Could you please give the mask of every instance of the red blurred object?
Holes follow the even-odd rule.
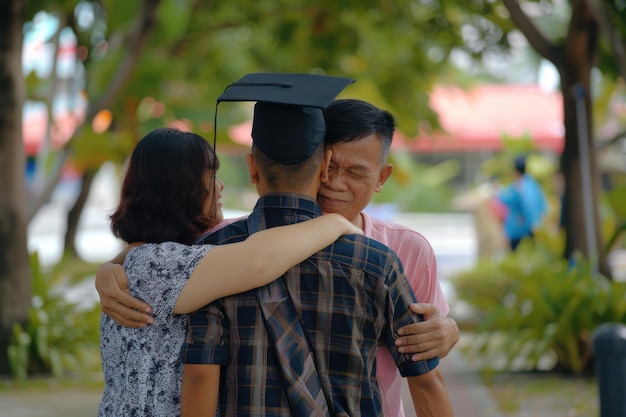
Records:
[[[46,130],[48,121],[48,117],[45,111],[34,110],[25,113],[23,123],[23,138],[26,155],[32,156],[37,154],[46,136]],[[54,116],[54,122],[50,129],[51,145],[53,149],[57,149],[61,147],[71,138],[78,126],[82,123],[84,116],[81,112],[77,114],[66,112],[61,112]]]
[[[443,132],[424,133],[413,139],[404,139],[401,134],[394,138],[393,148],[420,152],[473,152],[496,151],[502,149],[502,135],[506,134],[511,137],[521,137],[527,134],[538,149],[561,153],[564,145],[563,102],[560,92],[546,92],[536,85],[483,85],[466,90],[456,87],[436,87],[430,97],[430,105],[438,114]]]

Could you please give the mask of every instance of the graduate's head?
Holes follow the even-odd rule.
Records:
[[[247,75],[229,86],[218,99],[218,103],[224,101],[255,101],[252,135],[253,142],[251,155],[269,191],[297,191],[314,179],[323,161],[323,142],[326,131],[323,110],[353,79],[308,74],[256,73]]]

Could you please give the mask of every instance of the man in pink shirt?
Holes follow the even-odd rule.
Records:
[[[386,162],[396,124],[391,114],[362,100],[335,100],[324,111],[327,128],[325,143],[332,151],[328,182],[321,185],[318,195],[318,201],[323,211],[340,213],[362,229],[365,235],[379,241],[394,250],[401,260],[404,270],[419,304],[412,305],[413,312],[424,315],[424,321],[403,327],[399,331],[401,337],[395,341],[402,353],[415,353],[411,358],[419,360],[445,357],[459,339],[458,326],[452,318],[447,317],[448,306],[438,281],[434,253],[428,241],[418,232],[403,226],[370,217],[363,211],[370,202],[375,192],[379,192],[393,171],[393,166]],[[150,312],[150,306],[124,293],[116,281],[97,277],[96,284],[101,300],[102,310],[123,326],[132,327],[144,327],[152,321],[150,316],[140,311]],[[402,401],[402,379],[387,347],[380,347],[377,352],[377,374],[383,410],[386,417],[405,417]],[[127,283],[121,279],[121,287],[126,289]]]
[[[436,260],[431,246],[421,234],[409,228],[368,216],[363,210],[370,202],[375,192],[380,192],[394,167],[386,162],[396,124],[391,114],[363,101],[350,99],[346,100],[336,100],[329,105],[324,112],[327,129],[325,144],[332,152],[328,181],[322,184],[318,193],[318,201],[323,211],[340,213],[362,229],[365,235],[379,241],[394,250],[401,260],[404,270],[419,304],[415,305],[414,312],[424,314],[425,321],[403,328],[405,334],[413,333],[409,337],[397,339],[405,348],[404,353],[418,352],[413,359],[427,359],[435,356],[444,357],[459,339],[458,326],[452,318],[445,317],[449,308],[437,279]],[[405,416],[402,401],[402,378],[387,347],[379,347],[377,353],[377,375],[385,417]]]

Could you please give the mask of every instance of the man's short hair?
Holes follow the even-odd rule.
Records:
[[[286,164],[275,161],[271,159],[257,146],[253,145],[251,152],[259,168],[268,187],[272,190],[277,190],[286,188],[291,189],[296,189],[308,186],[318,173],[323,156],[325,146],[321,145],[303,162]]]
[[[381,165],[386,162],[390,149],[396,125],[393,117],[390,113],[362,100],[352,99],[333,100],[324,111],[324,116],[326,123],[326,135],[324,140],[325,144],[330,145],[343,142],[349,142],[361,139],[372,134],[376,135],[382,140],[381,153]]]

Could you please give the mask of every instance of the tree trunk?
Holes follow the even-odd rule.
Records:
[[[31,290],[31,281],[27,245],[26,223],[25,162],[22,135],[22,113],[25,91],[21,62],[25,0],[5,0],[0,2],[0,197],[0,374],[9,374],[10,370],[7,349],[12,340],[12,328],[15,323],[25,324],[30,304]]]
[[[563,54],[557,64],[561,80],[561,87],[564,103],[565,145],[561,160],[561,168],[565,179],[564,212],[564,221],[566,229],[566,254],[568,258],[575,252],[581,252],[587,259],[597,254],[598,270],[609,278],[610,273],[603,248],[602,231],[597,207],[600,195],[600,181],[597,166],[590,93],[591,70],[598,53],[598,32],[597,25],[585,1],[577,0],[573,2],[573,12],[564,46]],[[580,159],[587,152],[591,178],[591,191],[594,210],[592,214],[595,236],[589,237],[597,249],[596,254],[589,254],[587,242],[588,237],[585,225],[585,197],[583,192],[582,169],[581,162],[588,159]],[[577,102],[573,91],[579,86],[584,94],[585,119],[579,119],[577,112]],[[586,139],[582,150],[579,146],[579,135]],[[579,127],[580,120],[584,121]]]
[[[97,169],[88,169],[81,175],[81,188],[77,199],[73,206],[69,211],[67,217],[67,227],[64,240],[64,256],[78,256],[76,245],[76,236],[78,228],[78,223],[85,206],[95,177],[97,173]]]

